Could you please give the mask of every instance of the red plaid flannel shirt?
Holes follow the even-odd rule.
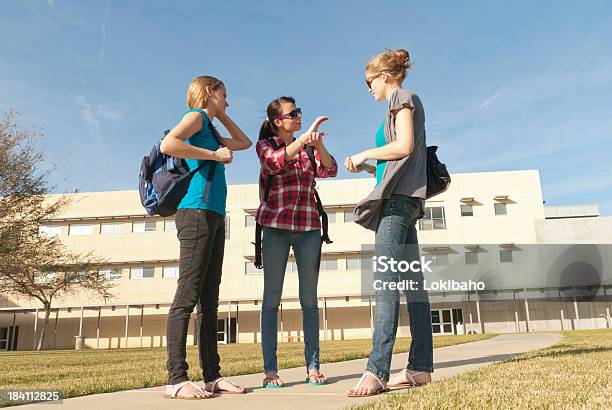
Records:
[[[271,143],[267,140],[259,140],[256,145],[256,149],[261,165],[259,184],[260,206],[256,215],[256,220],[263,226],[295,231],[309,231],[321,228],[313,187],[315,175],[311,162],[305,149],[302,149],[291,161],[286,161],[285,156],[286,145],[281,137],[273,136],[279,149],[275,151]],[[321,164],[319,152],[315,149],[315,158],[317,166],[316,177],[321,178],[328,178],[337,176],[338,168],[336,160],[332,157],[333,164],[331,168],[326,168]],[[273,176],[270,186],[268,201],[264,201],[265,187],[269,176]]]

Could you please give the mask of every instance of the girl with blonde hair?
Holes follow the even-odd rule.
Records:
[[[415,226],[416,221],[422,217],[427,185],[426,166],[427,161],[424,110],[420,99],[413,91],[402,88],[402,84],[411,65],[408,50],[389,50],[374,57],[365,67],[365,80],[369,91],[376,101],[388,101],[387,113],[375,136],[376,147],[356,154],[345,160],[345,166],[350,172],[368,171],[376,176],[377,182],[373,191],[355,208],[355,222],[375,232],[375,252],[377,257],[385,256],[400,261],[419,261],[418,241]],[[389,379],[391,359],[398,325],[400,301],[398,288],[385,286],[376,288],[376,309],[372,347],[366,370],[356,386],[346,393],[352,397],[372,396],[387,390],[387,386],[413,386],[430,383],[433,370],[433,356],[430,308],[427,292],[423,287],[423,275],[420,269],[406,272],[374,272],[375,283],[385,283],[409,280],[416,285],[406,292],[407,305],[412,339],[406,368]],[[367,160],[376,160],[376,165],[368,164]]]
[[[193,79],[188,89],[187,98],[188,109],[180,121],[165,137],[161,144],[162,153],[185,159],[191,171],[202,166],[192,179],[187,192],[179,204],[175,220],[180,247],[179,274],[175,296],[168,315],[167,334],[167,359],[168,381],[166,388],[166,397],[176,399],[209,399],[215,392],[244,393],[244,389],[221,376],[217,346],[217,316],[225,239],[225,211],[227,192],[225,166],[233,161],[233,152],[248,149],[251,145],[251,141],[226,113],[227,103],[227,91],[223,82],[213,76],[200,76]],[[203,389],[189,381],[187,374],[186,343],[189,320],[197,304],[197,330],[199,358],[205,384]],[[222,138],[211,123],[216,117],[230,134],[230,138]]]

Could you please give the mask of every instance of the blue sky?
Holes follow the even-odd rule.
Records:
[[[428,145],[440,145],[439,154],[452,172],[539,169],[546,204],[599,204],[602,215],[612,215],[612,3],[605,1],[574,2],[566,1],[463,2],[369,1],[284,2],[221,1],[13,1],[0,1],[0,111],[18,110],[23,124],[44,134],[42,144],[49,160],[57,165],[51,179],[59,191],[95,191],[136,189],[140,160],[164,130],[174,125],[184,109],[186,89],[192,77],[206,73],[220,78],[228,85],[229,114],[254,140],[269,100],[281,95],[294,95],[304,112],[304,124],[323,114],[329,115],[327,145],[338,160],[373,145],[374,134],[384,115],[385,103],[375,103],[364,86],[363,69],[370,57],[386,48],[407,48],[415,64],[404,85],[420,94],[425,107]],[[259,168],[254,149],[238,153],[226,172],[229,183],[254,183]],[[354,177],[343,169],[339,178]]]

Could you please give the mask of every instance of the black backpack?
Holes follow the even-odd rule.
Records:
[[[318,212],[321,219],[322,229],[321,243],[330,244],[334,242],[329,238],[328,225],[328,218],[319,195],[316,189],[316,181],[313,179],[313,188]],[[263,228],[261,224],[256,223],[255,236],[255,260],[254,264],[257,269],[263,269],[262,254],[262,240]],[[314,148],[310,146],[304,146],[316,176],[317,165],[315,159]],[[273,176],[268,176],[264,190],[264,195],[263,200],[268,201],[269,193]],[[270,138],[269,141],[276,152],[279,148],[273,138]]]
[[[426,167],[427,181],[427,187],[426,198],[428,199],[447,190],[451,182],[451,178],[447,170],[446,165],[440,162],[436,153],[438,146],[427,146],[427,163]]]

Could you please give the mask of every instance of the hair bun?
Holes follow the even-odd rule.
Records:
[[[409,53],[407,50],[403,49],[397,49],[399,50],[394,50],[394,54],[397,59],[400,60],[400,64],[404,65],[406,69],[410,67],[411,66]]]

